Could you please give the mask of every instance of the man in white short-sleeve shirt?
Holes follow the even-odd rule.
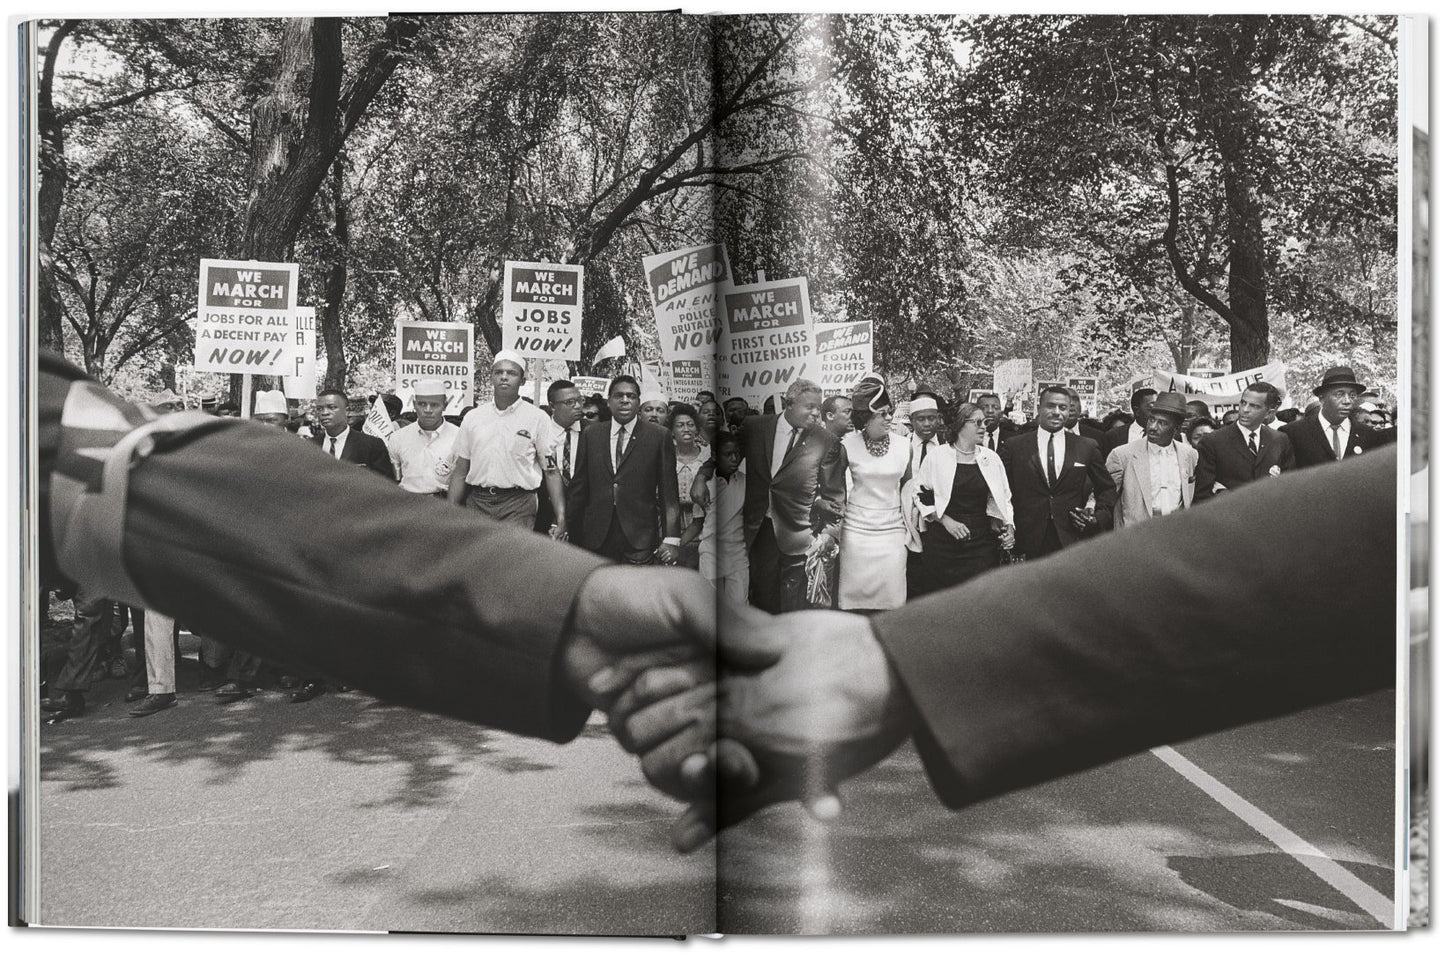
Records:
[[[542,409],[520,398],[520,389],[525,380],[525,360],[515,351],[503,350],[495,356],[492,367],[493,399],[474,408],[463,421],[454,445],[454,463],[448,485],[448,501],[459,506],[464,502],[491,518],[532,529],[538,508],[537,490],[545,480],[552,502],[564,502],[561,477],[550,450],[554,431],[550,418]],[[553,535],[566,528],[561,508]]]
[[[424,379],[416,384],[412,400],[417,419],[396,432],[386,441],[401,490],[416,494],[445,497],[448,492],[454,445],[461,428],[444,419],[447,398],[444,382],[436,379]]]

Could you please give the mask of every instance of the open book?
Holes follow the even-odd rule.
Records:
[[[31,925],[612,935],[1405,929],[1411,912],[1405,812],[1425,752],[1406,704],[1425,649],[1422,538],[1425,362],[1423,124],[1420,22],[1387,17],[948,17],[592,13],[271,20],[37,20],[18,30],[24,88],[26,477],[16,920]]]

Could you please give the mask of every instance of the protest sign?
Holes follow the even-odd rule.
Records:
[[[382,396],[378,395],[367,411],[362,430],[365,433],[385,440],[389,438],[396,429],[382,400]]]
[[[814,335],[806,278],[800,277],[731,287],[724,293],[723,346],[718,373],[719,394],[726,397],[739,397],[762,402],[765,397],[785,391],[791,382],[804,376],[814,345]]]
[[[570,378],[585,397],[594,394],[600,394],[605,398],[610,381],[607,377],[581,376],[575,376]]]
[[[712,391],[715,387],[714,359],[710,356],[704,358],[676,360],[663,364],[664,383],[668,397],[673,400],[693,403],[698,392],[704,390]]]
[[[1150,386],[1160,392],[1179,392],[1185,395],[1187,401],[1201,401],[1210,407],[1211,413],[1217,416],[1238,406],[1242,392],[1249,386],[1259,382],[1267,382],[1283,392],[1287,366],[1280,362],[1263,366],[1210,378],[1196,377],[1163,370],[1155,370]]]
[[[994,367],[994,390],[1000,397],[1005,408],[1012,405],[1031,409],[1035,395],[1031,389],[1033,377],[1032,359],[1020,358],[997,362]]]
[[[398,320],[395,325],[396,371],[396,390],[414,390],[417,381],[424,379],[441,379],[449,397],[460,393],[463,406],[474,403],[475,360],[473,346],[474,329],[470,323],[450,323]]]
[[[716,244],[688,248],[643,258],[642,263],[647,282],[664,363],[670,364],[685,360],[713,360],[721,327],[718,316],[719,297],[729,275],[724,246]]]
[[[308,307],[298,307],[293,312],[296,318],[296,352],[293,364],[294,374],[283,376],[283,390],[288,399],[316,399],[317,369],[315,326],[315,309]]]
[[[296,352],[295,305],[298,269],[297,264],[201,259],[195,346],[195,369],[200,372],[282,375],[292,372]]]
[[[849,394],[856,383],[873,369],[873,324],[871,320],[853,323],[819,323],[815,325],[814,359],[809,365],[809,377],[821,384],[825,396],[836,393]]]
[[[1069,376],[1065,384],[1079,395],[1082,412],[1083,416],[1094,418],[1097,414],[1099,377]]]
[[[507,261],[504,265],[504,287],[502,321],[503,348],[514,350],[523,356],[581,361],[582,314],[584,270],[583,266]]]

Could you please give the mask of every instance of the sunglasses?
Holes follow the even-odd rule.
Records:
[[[591,411],[582,413],[582,418],[587,419],[594,419],[594,420],[598,418],[598,413],[595,411]]]

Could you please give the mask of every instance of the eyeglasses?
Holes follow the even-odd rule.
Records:
[[[593,411],[586,411],[582,413],[582,418],[592,420],[598,419],[598,414],[595,410]]]
[[[556,405],[577,406],[582,405],[583,401],[581,398],[574,398],[557,401]]]

